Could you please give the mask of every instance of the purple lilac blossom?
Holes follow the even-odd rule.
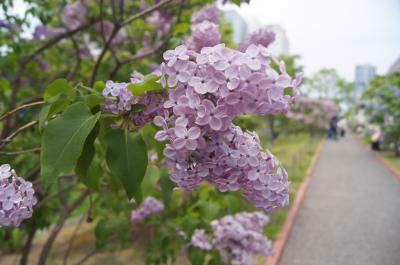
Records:
[[[19,226],[24,219],[32,218],[33,208],[37,201],[34,195],[35,191],[32,187],[32,183],[18,176],[14,170],[8,164],[0,165],[0,226]]]
[[[164,210],[164,204],[160,201],[153,197],[149,196],[142,202],[139,208],[132,211],[131,216],[131,222],[133,223],[137,223],[143,220],[150,215],[160,212]]]
[[[213,23],[215,24],[219,24],[219,20],[220,12],[218,8],[214,5],[210,4],[212,5],[207,5],[198,11],[192,14],[192,16],[191,20],[192,24],[196,24],[200,23],[204,21],[208,21]]]
[[[63,13],[61,19],[63,23],[69,30],[73,30],[76,29],[81,26],[85,22],[88,6],[87,0],[79,0],[75,2],[67,5],[66,5],[63,11]]]
[[[267,29],[260,29],[250,34],[247,39],[238,45],[238,50],[243,52],[252,44],[257,45],[261,45],[265,47],[267,47],[272,43],[275,41],[275,33]]]
[[[224,261],[234,265],[254,265],[256,264],[252,258],[255,255],[272,256],[274,253],[271,241],[263,235],[263,227],[268,223],[269,219],[266,215],[260,212],[248,213],[247,211],[233,215],[229,215],[217,220],[211,221],[212,231],[212,235],[207,235],[203,229],[196,229],[191,239],[191,244],[196,247],[206,250],[217,249]]]
[[[195,50],[193,51],[199,52],[202,48],[207,47],[212,47],[220,43],[220,38],[221,38],[218,25],[212,22],[206,20],[200,23],[192,25],[192,35],[186,42],[190,49]]]
[[[133,72],[130,83],[119,83],[108,80],[106,83],[106,87],[103,91],[103,95],[105,98],[105,103],[102,108],[102,112],[108,112],[125,116],[129,118],[137,127],[142,127],[146,124],[151,123],[155,116],[164,116],[167,111],[162,107],[167,97],[167,91],[150,91],[135,97],[127,87],[131,83],[135,83],[142,82],[144,77],[138,72]]]
[[[171,178],[178,186],[190,191],[198,186],[201,181],[206,180],[215,185],[221,192],[243,190],[244,196],[256,206],[268,211],[285,206],[288,202],[288,192],[289,186],[287,172],[275,157],[270,153],[262,150],[258,136],[254,133],[244,132],[232,123],[233,118],[243,114],[273,114],[289,111],[294,99],[298,94],[297,88],[302,80],[299,74],[294,80],[287,74],[283,62],[278,62],[271,57],[263,46],[250,45],[244,53],[227,48],[222,44],[212,47],[203,48],[200,53],[193,52],[182,45],[164,54],[165,62],[157,73],[161,76],[161,84],[176,88],[169,93],[169,98],[164,104],[168,115],[160,115],[154,119],[155,124],[163,129],[156,134],[156,140],[168,141],[164,151],[167,165],[171,168]],[[278,63],[279,71],[272,70],[271,63]],[[292,96],[284,94],[286,88],[292,89]]]
[[[156,11],[152,13],[146,18],[146,22],[154,25],[156,30],[156,34],[158,38],[159,38],[163,36],[168,33],[171,27],[171,23],[173,19],[171,15],[164,11]]]
[[[54,38],[66,32],[66,29],[64,28],[47,27],[47,26],[40,25],[35,27],[35,30],[33,34],[34,38],[36,38],[42,40]]]
[[[292,108],[286,115],[290,119],[301,122],[307,125],[312,125],[318,128],[323,129],[327,129],[329,126],[329,122],[331,118],[338,115],[340,111],[340,107],[333,101],[329,99],[313,99],[303,95],[297,97]]]

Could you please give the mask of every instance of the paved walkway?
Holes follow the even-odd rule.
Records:
[[[381,165],[371,153],[354,138],[350,138],[336,142],[328,140],[323,149],[308,190],[287,242],[280,265],[400,265],[400,181]]]

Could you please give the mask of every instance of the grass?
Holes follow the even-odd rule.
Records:
[[[396,168],[399,172],[400,170],[400,157],[396,157],[393,151],[392,150],[388,151],[390,150],[386,151],[382,151],[378,153],[389,163]]]
[[[287,214],[294,199],[297,191],[303,181],[307,171],[321,138],[321,136],[312,137],[308,134],[305,133],[295,134],[296,135],[281,136],[271,149],[272,153],[282,162],[288,172],[291,184],[290,191],[290,205],[271,214],[270,215],[271,219],[269,224],[266,226],[265,233],[271,240],[275,239],[286,219]]]

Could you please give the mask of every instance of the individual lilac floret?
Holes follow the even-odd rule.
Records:
[[[214,5],[207,5],[203,7],[203,8],[196,12],[192,14],[192,16],[191,20],[192,24],[196,24],[200,23],[204,21],[208,21],[217,24],[219,24],[219,20],[220,12],[218,8]]]
[[[264,28],[265,29],[260,29],[250,34],[246,40],[238,45],[238,50],[243,52],[252,44],[257,45],[261,45],[265,47],[267,47],[272,43],[275,41],[275,34],[274,32]]]
[[[63,13],[61,19],[63,23],[68,29],[72,30],[76,29],[82,25],[85,21],[87,12],[88,5],[87,0],[79,0],[75,2],[67,5],[66,5],[63,11]]]
[[[19,226],[24,219],[32,218],[33,208],[37,201],[34,195],[35,191],[32,187],[32,183],[18,176],[8,163],[0,166],[0,226]]]
[[[207,235],[203,229],[197,230],[196,229],[191,239],[191,244],[196,247],[206,250],[217,249],[224,261],[234,265],[252,265],[256,264],[252,258],[255,255],[269,256],[274,255],[272,244],[263,234],[263,227],[268,223],[269,219],[266,215],[260,212],[251,213],[243,212],[233,215],[234,216],[229,215],[217,220],[212,221],[211,224],[213,232],[211,236]]]
[[[156,199],[153,197],[149,196],[142,202],[139,208],[132,211],[131,215],[131,219],[132,223],[137,223],[143,220],[150,215],[151,215],[155,213],[160,212],[164,210],[164,204],[160,201]]]

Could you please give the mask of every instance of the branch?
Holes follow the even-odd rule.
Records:
[[[8,109],[10,110],[15,108],[17,99],[17,95],[21,78],[24,71],[28,63],[34,59],[37,56],[47,49],[58,43],[60,41],[65,38],[72,36],[78,32],[87,28],[93,25],[97,20],[92,20],[87,23],[73,30],[68,31],[53,38],[34,51],[29,55],[21,60],[16,74],[11,87],[11,93],[10,100],[8,105]],[[5,125],[1,134],[0,138],[4,138],[8,133],[11,127],[13,126],[14,120],[9,117],[6,120]]]
[[[79,48],[78,44],[74,38],[72,37],[71,36],[71,40],[73,44],[75,51],[76,59],[76,63],[72,71],[69,72],[67,79],[70,80],[74,78],[78,71],[80,67],[81,61],[80,51]]]
[[[70,214],[77,208],[81,205],[90,192],[89,190],[85,190],[71,205],[67,207],[60,217],[59,221],[57,223],[51,232],[51,233],[43,247],[39,258],[38,265],[45,265],[53,244],[58,234],[62,228]]]
[[[108,78],[112,80],[116,75],[119,70],[123,65],[131,62],[137,60],[144,58],[153,54],[157,52],[164,44],[164,42],[151,49],[143,52],[137,53],[131,56],[120,61],[116,61],[116,64],[113,69]]]
[[[110,36],[102,50],[102,51],[97,60],[94,66],[90,81],[89,86],[92,87],[95,81],[97,74],[98,70],[103,59],[110,46],[112,41],[121,27],[120,26],[119,24],[114,24],[114,27],[112,32]]]
[[[23,109],[35,106],[41,105],[45,103],[45,101],[38,101],[34,102],[22,105],[14,109],[7,112],[0,116],[0,120],[2,120],[19,111]]]
[[[32,245],[33,240],[37,230],[37,226],[36,226],[34,221],[33,221],[31,226],[30,227],[27,239],[23,248],[20,261],[20,265],[26,265],[28,264],[28,260]]]
[[[29,128],[32,127],[38,123],[38,120],[34,120],[26,124],[19,128],[14,132],[4,139],[2,140],[0,140],[0,151],[6,145],[15,137],[20,133]]]
[[[138,13],[128,18],[124,21],[122,22],[121,27],[123,27],[135,20],[141,18],[154,11],[168,4],[175,0],[164,0]]]
[[[11,152],[0,151],[0,155],[6,155],[10,156],[24,154],[29,153],[40,152],[41,150],[41,148],[39,147],[34,147],[36,148],[26,149],[28,150],[23,150],[19,151]]]
[[[82,215],[75,227],[74,231],[69,241],[66,251],[64,255],[63,261],[63,265],[67,265],[67,262],[71,251],[72,245],[78,233],[79,229],[80,228],[85,216],[86,215]]]

